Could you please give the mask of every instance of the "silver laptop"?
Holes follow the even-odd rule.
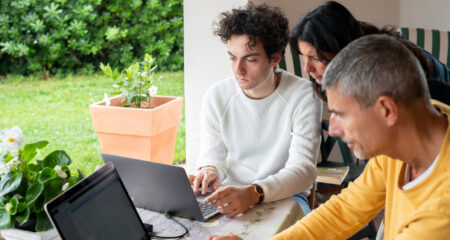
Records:
[[[152,162],[134,159],[115,155],[105,154],[101,154],[104,163],[112,162],[116,168],[135,206],[157,212],[168,213],[175,216],[201,221],[205,221],[218,214],[218,210],[210,205],[202,203],[195,195],[187,177],[185,170],[180,167]]]
[[[44,208],[53,225],[57,230],[62,239],[68,240],[91,239],[101,240],[104,239],[119,239],[140,240],[151,239],[146,227],[140,218],[131,200],[128,195],[120,178],[112,163],[108,163],[81,181],[46,204]]]

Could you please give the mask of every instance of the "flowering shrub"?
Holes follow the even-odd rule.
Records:
[[[44,231],[53,228],[51,224],[43,210],[44,204],[55,197],[69,187],[73,185],[84,177],[81,171],[78,169],[78,176],[72,176],[68,166],[72,163],[70,158],[63,149],[54,151],[40,160],[34,159],[40,157],[40,150],[44,148],[48,145],[48,141],[41,141],[23,146],[25,140],[22,132],[19,127],[15,126],[10,129],[5,129],[0,131],[0,228],[8,228],[25,224],[33,214],[36,218],[35,231]]]
[[[149,54],[145,54],[144,61],[134,63],[120,73],[117,69],[111,69],[108,63],[105,67],[101,62],[100,67],[103,72],[114,81],[113,87],[117,88],[121,93],[123,98],[121,102],[124,106],[133,107],[146,107],[149,105],[141,103],[148,103],[151,97],[152,96],[157,94],[157,87],[153,86],[152,85],[154,78],[153,72],[157,67],[152,64],[156,61]],[[105,95],[105,100],[108,106],[109,99]]]

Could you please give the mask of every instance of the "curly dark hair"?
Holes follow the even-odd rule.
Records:
[[[283,56],[289,39],[288,21],[283,12],[277,7],[271,7],[266,4],[256,5],[249,3],[248,4],[240,8],[225,12],[223,12],[220,16],[219,22],[215,24],[214,34],[220,37],[223,42],[227,43],[233,35],[246,35],[250,38],[247,44],[250,49],[254,48],[258,39],[261,42],[266,53],[269,59],[271,59],[274,53],[281,52]]]

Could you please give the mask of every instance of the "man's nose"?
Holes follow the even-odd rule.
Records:
[[[244,62],[241,60],[237,60],[236,63],[235,68],[235,72],[240,75],[244,75],[245,73],[245,69]]]
[[[334,137],[338,137],[343,136],[343,132],[344,133],[342,129],[337,123],[333,116],[331,117],[330,118],[329,127],[328,131],[329,135],[333,136]]]

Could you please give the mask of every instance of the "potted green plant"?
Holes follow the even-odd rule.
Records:
[[[172,164],[176,140],[176,133],[181,117],[183,97],[161,96],[156,95],[157,88],[153,86],[155,65],[154,64],[155,59],[146,53],[143,61],[134,63],[120,72],[116,69],[112,69],[109,65],[100,65],[101,70],[112,80],[113,86],[121,94],[110,99],[106,95],[103,101],[90,105],[90,111],[92,118],[94,128],[98,136],[101,150],[100,152],[168,164]]]
[[[43,209],[45,203],[52,199],[65,190],[76,183],[84,177],[79,169],[77,175],[72,175],[69,167],[71,160],[65,151],[61,150],[54,151],[41,159],[40,150],[44,148],[48,145],[48,141],[41,141],[24,145],[24,137],[20,128],[15,126],[10,129],[5,129],[0,132],[0,228],[24,228],[31,231],[45,231],[51,229],[52,225]]]

